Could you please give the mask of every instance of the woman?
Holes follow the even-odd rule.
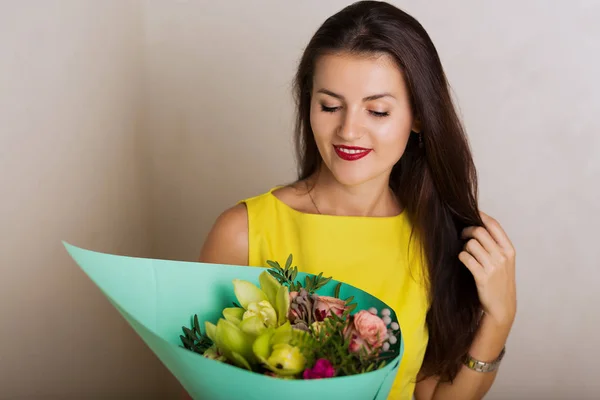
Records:
[[[324,273],[368,291],[395,308],[405,339],[405,354],[389,399],[465,399],[482,398],[492,385],[516,311],[515,278],[515,254],[512,244],[498,223],[478,210],[476,175],[467,140],[452,103],[441,61],[427,33],[415,19],[393,6],[382,2],[362,1],[349,6],[326,20],[310,41],[302,57],[295,80],[297,107],[296,139],[299,158],[299,179],[293,183],[245,200],[220,215],[207,238],[199,257],[202,262],[263,266],[268,258],[283,261],[291,252],[300,270]]]

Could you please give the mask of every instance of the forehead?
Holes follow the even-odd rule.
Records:
[[[324,88],[348,97],[355,96],[363,97],[383,92],[392,92],[399,95],[405,94],[406,90],[402,72],[392,58],[388,54],[362,55],[343,53],[326,54],[319,57],[316,62],[313,80],[313,88],[317,90]]]

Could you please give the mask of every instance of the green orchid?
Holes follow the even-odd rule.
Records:
[[[207,358],[212,359],[223,362],[227,360],[226,357],[221,354],[220,353],[216,346],[217,345],[213,345],[204,351],[203,356]]]
[[[243,318],[245,311],[243,308],[235,307],[231,307],[229,308],[225,308],[222,313],[224,318],[229,321],[235,324],[235,325],[239,325]]]
[[[253,351],[258,360],[267,368],[278,375],[284,377],[290,377],[299,374],[305,369],[306,363],[306,359],[301,350],[302,349],[294,344],[301,343],[303,337],[306,333],[297,329],[293,329],[289,321],[275,329],[268,329],[259,336],[255,341],[253,345]]]
[[[216,326],[209,322],[205,322],[206,334],[214,343],[219,354],[223,355],[228,360],[240,367],[251,370],[251,364],[255,363],[256,359],[252,352],[253,337],[240,329],[240,327],[225,319],[220,318]]]
[[[229,307],[222,310],[223,317],[215,325],[207,321],[205,323],[205,330],[207,335],[214,343],[216,347],[216,354],[221,355],[238,366],[252,370],[252,365],[259,361],[253,351],[254,342],[265,331],[279,327],[286,323],[290,305],[288,288],[282,285],[266,271],[260,273],[259,280],[260,288],[248,281],[237,279],[233,279],[234,292],[240,307]],[[295,360],[297,356],[285,353],[294,351],[280,346],[274,351],[269,348],[269,352],[280,358],[281,362],[286,361],[286,369],[294,367],[287,359]],[[215,352],[208,355],[214,356]]]
[[[287,287],[280,284],[275,278],[265,271],[260,274],[259,279],[260,288],[250,282],[238,279],[233,280],[234,292],[241,307],[226,308],[223,312],[225,318],[231,322],[237,325],[246,333],[257,336],[267,328],[280,326],[287,321],[287,315],[290,307],[289,296],[289,291]]]
[[[276,327],[278,319],[276,311],[269,301],[264,300],[257,303],[250,303],[247,309],[244,313],[240,324],[240,328],[247,333],[257,336],[263,332],[267,328]]]

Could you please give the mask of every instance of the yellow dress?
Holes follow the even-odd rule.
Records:
[[[294,263],[300,271],[311,273],[323,272],[325,276],[329,276],[359,288],[381,299],[396,312],[405,342],[405,351],[398,374],[388,399],[412,400],[416,377],[421,365],[428,340],[425,318],[429,304],[427,292],[422,282],[424,268],[416,256],[414,240],[409,244],[411,226],[404,212],[394,217],[372,217],[336,216],[302,213],[285,204],[272,193],[276,187],[267,192],[241,201],[247,205],[249,229],[249,266],[266,266],[266,260],[275,260],[283,264],[291,252],[294,258]]]

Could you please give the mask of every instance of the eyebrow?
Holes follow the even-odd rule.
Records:
[[[395,99],[395,98],[391,93],[385,92],[387,93],[376,94],[368,96],[364,98],[363,97],[363,101],[370,101],[379,99],[385,97],[391,97]],[[340,100],[344,100],[344,98],[342,95],[338,94],[326,89],[319,89],[318,92],[324,94],[340,99]]]

